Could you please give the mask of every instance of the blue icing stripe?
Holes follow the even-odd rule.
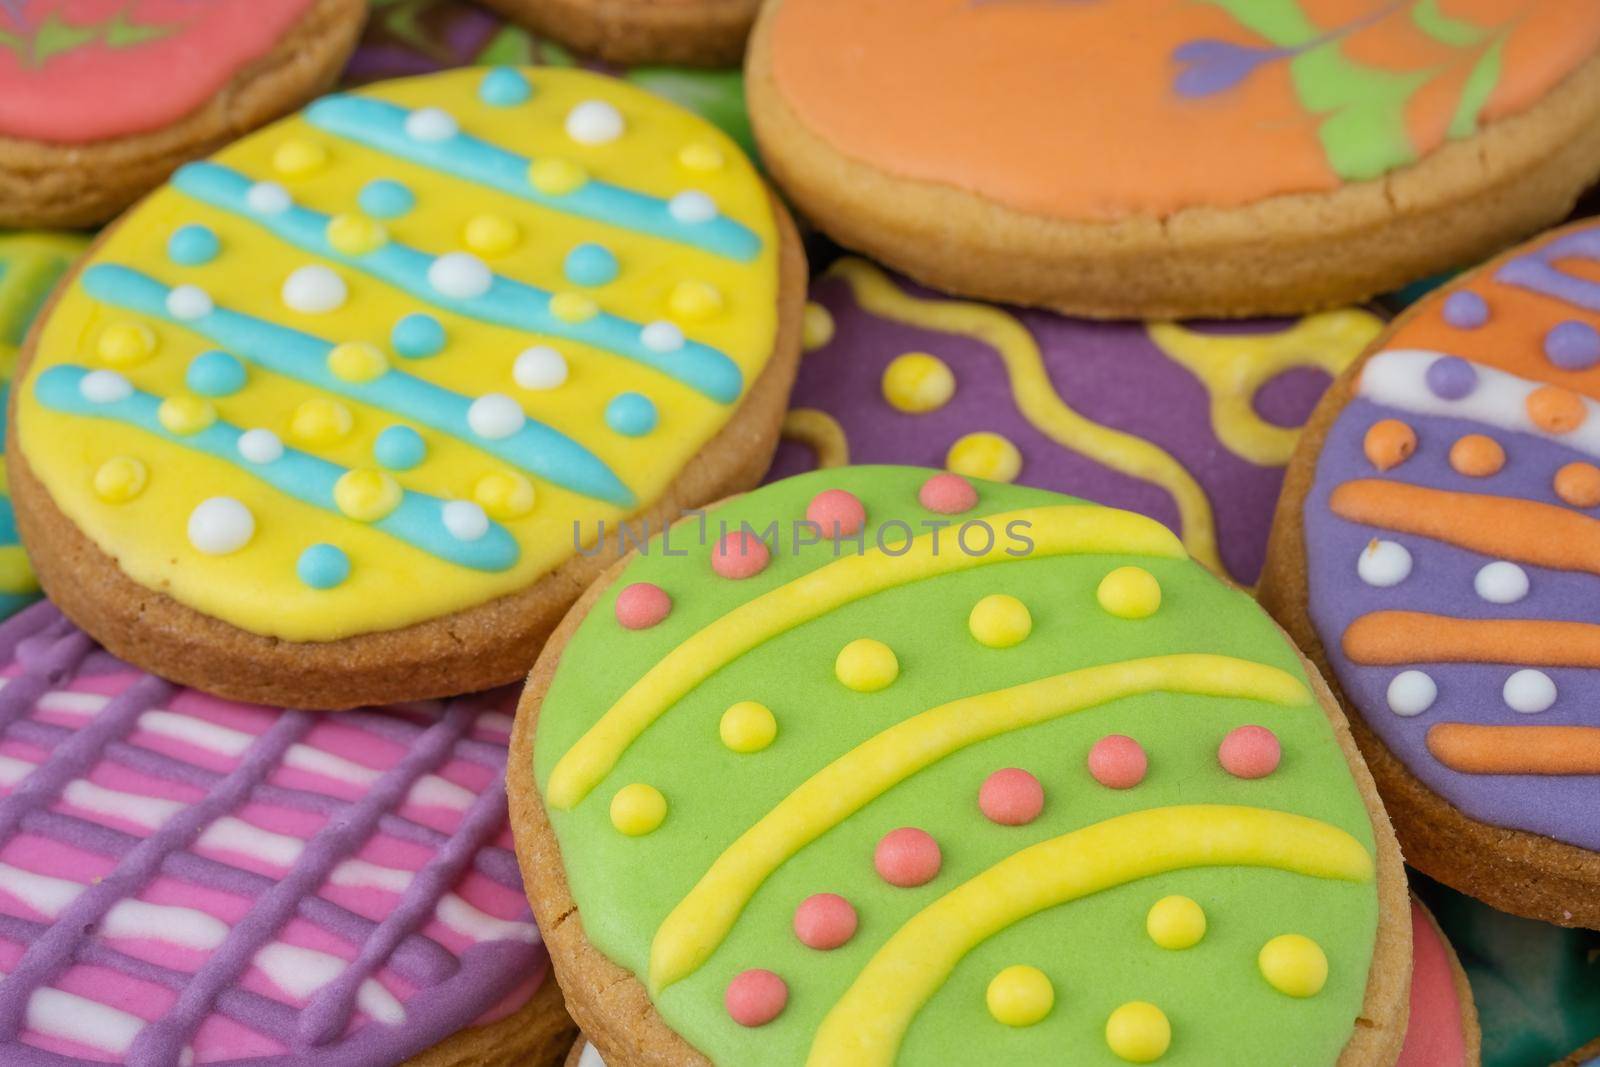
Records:
[[[462,132],[443,141],[430,142],[413,139],[405,132],[406,109],[381,100],[335,94],[316,101],[304,113],[310,124],[377,150],[546,207],[695,247],[727,258],[748,262],[761,252],[761,239],[745,225],[721,215],[704,221],[681,221],[673,216],[666,200],[593,179],[564,194],[547,194],[534,187],[528,178],[532,160]]]
[[[76,365],[57,365],[37,376],[34,393],[41,404],[51,409],[75,415],[113,420],[225,461],[262,480],[284,494],[343,517],[335,501],[334,487],[347,468],[287,447],[278,459],[260,464],[246,461],[237,446],[243,430],[220,420],[197,432],[183,436],[167,430],[158,419],[161,398],[136,389],[120,400],[95,403],[84,396],[80,385],[89,371]],[[398,507],[369,525],[436,557],[480,571],[502,571],[514,565],[521,553],[517,542],[503,526],[491,522],[487,533],[474,540],[460,540],[450,533],[443,520],[444,499],[404,489]]]
[[[190,329],[248,361],[285,376],[400,415],[461,440],[548,481],[584,495],[626,507],[635,503],[633,494],[602,461],[569,437],[535,420],[528,418],[516,432],[499,439],[481,438],[470,429],[468,414],[472,402],[470,398],[395,369],[363,383],[337,378],[327,367],[327,356],[334,346],[321,338],[221,307],[194,319],[176,320],[166,310],[167,286],[135,270],[115,264],[96,264],[82,272],[83,289],[95,299]]]
[[[214,207],[254,220],[280,239],[319,256],[359,269],[417,298],[458,314],[527,332],[556,336],[602,348],[657,370],[724,404],[736,401],[743,389],[743,375],[736,363],[712,347],[688,339],[671,351],[656,351],[645,344],[639,324],[603,311],[582,322],[570,323],[551,313],[549,292],[499,275],[491,275],[490,288],[478,297],[451,297],[437,291],[427,277],[436,257],[393,241],[363,255],[340,254],[325,238],[329,216],[297,205],[276,213],[260,215],[250,211],[246,200],[252,182],[243,174],[218,164],[202,162],[180,167],[171,181],[178,189]]]

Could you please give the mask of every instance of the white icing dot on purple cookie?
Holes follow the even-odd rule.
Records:
[[[1474,588],[1479,597],[1488,602],[1498,604],[1510,604],[1521,600],[1529,591],[1529,578],[1523,568],[1509,561],[1496,561],[1486,565],[1477,572],[1474,579]]]
[[[1456,356],[1444,356],[1431,362],[1425,373],[1425,381],[1430,391],[1443,400],[1460,400],[1471,394],[1476,389],[1478,376],[1476,370],[1468,361]]]
[[[1442,315],[1446,324],[1459,329],[1476,329],[1486,324],[1490,314],[1488,305],[1481,295],[1468,290],[1461,290],[1451,294],[1445,299],[1442,309]]]
[[[1394,677],[1387,688],[1386,696],[1389,707],[1395,714],[1407,717],[1418,715],[1426,711],[1434,702],[1437,696],[1437,685],[1429,675],[1421,670],[1411,669],[1402,672]]]
[[[1514,711],[1525,714],[1542,713],[1553,705],[1557,696],[1557,689],[1552,679],[1541,671],[1529,669],[1515,671],[1504,683],[1502,694],[1505,703]]]
[[[1572,371],[1586,370],[1600,361],[1600,332],[1587,323],[1575,320],[1569,320],[1557,324],[1546,333],[1543,342],[1543,350],[1550,363],[1562,369]]]
[[[1388,587],[1396,585],[1405,580],[1411,572],[1413,564],[1412,556],[1404,546],[1394,541],[1373,539],[1362,551],[1358,560],[1358,575],[1366,584],[1377,587]]]

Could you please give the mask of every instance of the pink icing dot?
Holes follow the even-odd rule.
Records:
[[[713,548],[711,560],[714,571],[722,577],[732,579],[745,579],[753,576],[765,569],[770,560],[770,553],[764,542],[751,531],[736,531],[721,538]]]
[[[976,506],[978,499],[977,490],[963,477],[953,473],[940,473],[929,478],[919,489],[918,498],[922,506],[931,511],[942,514],[957,514],[967,511]]]
[[[838,536],[850,536],[859,531],[865,522],[865,510],[863,504],[854,494],[842,489],[830,489],[817,494],[809,503],[806,512],[806,519],[820,527],[823,537],[834,537],[836,528]]]
[[[728,985],[725,995],[725,1006],[729,1015],[739,1024],[748,1027],[761,1026],[775,1018],[784,1010],[788,995],[787,984],[776,974],[766,969],[750,969],[739,974]]]
[[[1027,771],[1017,768],[1007,768],[996,771],[987,777],[980,787],[978,801],[980,809],[987,818],[1000,825],[1016,826],[1028,824],[1040,814],[1044,803],[1044,792],[1038,779]]]
[[[1278,767],[1281,757],[1281,746],[1275,735],[1270,729],[1257,725],[1246,725],[1234,729],[1225,736],[1218,749],[1218,760],[1227,772],[1239,778],[1254,779],[1268,776]]]
[[[1113,789],[1126,789],[1138,785],[1145,776],[1148,765],[1148,759],[1141,745],[1135,740],[1124,735],[1109,735],[1100,739],[1092,746],[1088,758],[1088,768],[1092,776],[1101,784]]]
[[[641,582],[628,585],[619,594],[615,604],[616,618],[623,627],[633,630],[646,629],[660,623],[671,612],[672,602],[670,595],[660,587],[652,583]]]
[[[934,878],[939,872],[942,862],[941,850],[933,837],[921,829],[906,827],[891,831],[882,838],[876,847],[874,855],[874,865],[880,876],[892,885],[905,888],[921,886]]]
[[[793,919],[794,930],[799,940],[808,947],[819,950],[831,950],[848,942],[857,929],[858,919],[855,909],[844,897],[830,893],[819,893],[806,898],[797,908]]]

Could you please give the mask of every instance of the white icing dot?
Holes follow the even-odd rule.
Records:
[[[510,436],[521,429],[526,420],[525,413],[513,398],[501,393],[488,393],[474,400],[468,411],[468,423],[473,432],[483,438],[498,439]]]
[[[168,313],[180,321],[189,321],[206,316],[214,310],[214,304],[209,294],[197,286],[187,284],[175,287],[168,294],[165,302]]]
[[[442,520],[449,533],[459,541],[477,541],[488,532],[489,526],[488,516],[480,505],[472,501],[453,500],[445,503],[442,508]]]
[[[252,184],[246,193],[245,201],[248,209],[254,213],[264,215],[275,215],[287,211],[292,205],[292,200],[287,190],[275,182],[263,181]]]
[[[261,428],[247,430],[238,438],[237,447],[240,455],[249,462],[263,464],[274,462],[283,455],[284,448],[280,438],[273,431]]]
[[[1517,602],[1527,595],[1529,588],[1529,580],[1525,571],[1519,566],[1508,561],[1498,561],[1486,565],[1477,572],[1474,581],[1474,588],[1482,599],[1491,603],[1506,604]]]
[[[1526,714],[1543,712],[1553,705],[1557,696],[1556,686],[1549,676],[1540,671],[1532,669],[1522,669],[1513,673],[1504,684],[1502,692],[1504,701],[1512,710]]]
[[[123,400],[132,394],[132,385],[121,373],[108,370],[92,370],[83,376],[79,385],[80,394],[89,402],[99,404],[111,403]]]
[[[565,121],[565,128],[569,137],[582,144],[593,145],[608,143],[620,137],[624,130],[624,120],[619,111],[610,103],[598,100],[588,100],[578,104],[569,111]]]
[[[1437,698],[1437,686],[1433,679],[1422,670],[1405,670],[1391,680],[1386,693],[1388,704],[1395,714],[1408,717],[1418,715],[1427,710]]]
[[[444,110],[434,107],[425,107],[410,112],[405,119],[404,128],[407,135],[414,140],[422,142],[438,142],[450,139],[458,133],[459,127],[454,117]]]
[[[238,550],[251,540],[255,527],[253,515],[243,503],[231,497],[213,497],[204,501],[193,510],[188,521],[188,539],[198,551],[211,555],[225,555]]]
[[[695,224],[709,222],[717,217],[718,210],[714,201],[706,193],[696,190],[690,190],[678,194],[669,201],[668,208],[672,217],[680,223]]]
[[[513,367],[513,377],[517,384],[524,389],[537,390],[553,389],[565,383],[568,376],[568,366],[562,355],[556,350],[548,346],[533,346],[518,354]]]
[[[1407,578],[1412,570],[1413,562],[1412,556],[1404,546],[1394,541],[1373,539],[1362,551],[1358,560],[1358,574],[1366,584],[1378,587],[1394,586]]]
[[[681,348],[685,341],[683,332],[676,324],[666,321],[656,321],[648,324],[642,328],[640,336],[641,343],[649,350],[660,353],[672,352]]]
[[[310,265],[298,268],[289,275],[282,286],[282,299],[286,306],[295,311],[305,313],[323,313],[335,310],[344,304],[349,293],[342,277],[329,268],[321,265]]]
[[[427,276],[430,286],[442,295],[454,298],[468,299],[481,296],[489,290],[493,280],[492,273],[482,261],[472,254],[463,252],[452,252],[437,257],[429,266]]]

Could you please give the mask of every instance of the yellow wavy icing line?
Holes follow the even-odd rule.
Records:
[[[1309,315],[1286,330],[1267,334],[1222,335],[1198,333],[1175,323],[1151,323],[1147,328],[1148,337],[1169,357],[1195,375],[1209,392],[1211,425],[1222,444],[1239,457],[1261,466],[1282,467],[1288,463],[1301,430],[1273,425],[1260,418],[1253,405],[1254,395],[1267,381],[1290,369],[1316,366],[1337,377],[1384,327],[1380,317],[1354,308]]]
[[[996,350],[1005,365],[1018,409],[1041,432],[1064,447],[1084,455],[1116,471],[1152,483],[1169,493],[1178,507],[1185,546],[1194,557],[1219,573],[1225,573],[1217,548],[1214,520],[1210,501],[1197,481],[1174,457],[1150,441],[1097,424],[1074,411],[1057,393],[1033,336],[1015,317],[995,307],[945,299],[927,300],[907,295],[876,267],[856,258],[838,260],[828,273],[849,283],[859,305],[873,314],[923,328],[968,336]]]
[[[1115,553],[1183,558],[1183,546],[1166,527],[1142,515],[1092,505],[1076,504],[1029,508],[981,517],[999,535],[1022,523],[1033,549],[1013,555],[1014,548],[978,554],[950,550],[948,537],[941,552],[934,531],[912,539],[897,556],[876,547],[832,562],[742,604],[695,633],[653,666],[563,755],[552,770],[546,792],[547,802],[556,809],[571,809],[609,773],[625,750],[676,702],[725,665],[780,633],[866,596],[917,581],[997,563],[1070,554]]]
[[[1359,882],[1373,878],[1372,856],[1352,835],[1331,825],[1298,815],[1250,807],[1219,805],[1159,807],[1109,819],[1017,852],[938,899],[903,925],[874,955],[818,1028],[807,1062],[808,1067],[890,1067],[911,1020],[970,950],[1010,925],[1040,911],[1153,875],[1195,867],[1240,866],[1272,868],[1313,877]]]
[[[801,443],[812,449],[816,456],[818,469],[849,465],[849,453],[847,436],[841,424],[825,411],[813,408],[795,408],[788,412],[782,425],[781,433],[784,438]]]
[[[661,925],[651,945],[650,980],[654,993],[693,972],[717,949],[756,890],[776,868],[807,845],[894,786],[950,754],[982,741],[1127,697],[1153,692],[1254,699],[1287,706],[1307,703],[1311,696],[1301,682],[1281,669],[1246,660],[1212,654],[1176,654],[1094,666],[952,701],[904,720],[849,751],[809,778],[728,847]]]

